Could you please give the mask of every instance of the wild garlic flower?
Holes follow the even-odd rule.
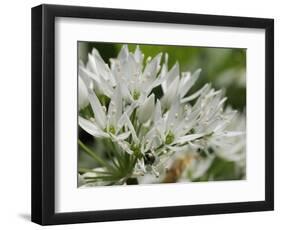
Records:
[[[218,131],[211,136],[208,141],[208,147],[204,149],[200,145],[196,152],[182,153],[181,157],[188,155],[193,157],[190,163],[181,174],[181,179],[189,180],[193,181],[203,177],[205,174],[205,180],[214,180],[214,172],[211,171],[207,173],[211,168],[216,159],[221,159],[225,162],[231,163],[235,168],[234,170],[235,178],[241,178],[241,175],[245,176],[246,162],[246,118],[245,113],[237,113],[233,114],[233,110],[228,106],[224,112],[224,116],[231,116],[226,122],[221,124]],[[199,151],[199,155],[197,154]]]
[[[223,157],[236,158],[232,153],[228,154],[226,150],[228,138],[237,138],[246,132],[242,130],[229,129],[230,124],[236,115],[236,111],[229,109],[223,110],[226,99],[222,90],[217,91],[211,88],[211,84],[207,84],[193,94],[188,93],[200,75],[200,69],[193,73],[187,72],[180,73],[178,62],[168,71],[168,57],[166,53],[163,64],[161,52],[153,58],[149,57],[144,61],[144,56],[138,46],[132,54],[125,44],[116,58],[110,59],[110,66],[104,62],[97,50],[93,49],[92,53],[88,55],[88,61],[86,65],[79,63],[79,126],[96,139],[102,141],[109,150],[104,155],[95,153],[95,151],[79,141],[80,147],[93,158],[99,166],[94,169],[80,170],[83,175],[79,175],[80,180],[87,186],[101,184],[128,184],[136,177],[140,182],[142,177],[148,174],[160,179],[170,161],[176,154],[184,152],[192,152],[199,155],[203,152],[211,156],[213,152],[220,155],[227,154]],[[90,107],[87,114],[83,113],[86,106]]]

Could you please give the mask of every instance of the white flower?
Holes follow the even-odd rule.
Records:
[[[139,103],[143,103],[147,96],[151,93],[152,89],[156,87],[162,83],[165,79],[164,77],[160,78],[158,75],[160,68],[160,63],[162,55],[161,53],[152,59],[150,58],[147,59],[145,67],[143,67],[143,55],[139,49],[139,47],[137,47],[134,53],[130,53],[126,44],[121,50],[117,58],[115,59],[111,58],[111,69],[116,81],[120,83],[122,93],[124,98],[131,103],[135,102]]]
[[[168,57],[166,54],[165,60],[166,59],[161,72],[161,78],[166,79],[161,84],[164,95],[161,100],[163,108],[170,108],[170,107],[175,101],[179,99],[181,100],[185,96],[195,83],[199,77],[200,73],[201,73],[201,69],[196,70],[192,75],[190,72],[184,72],[180,75],[179,68],[179,64],[177,63],[174,65],[170,71],[167,71],[167,67]]]
[[[124,117],[131,114],[132,110],[132,106],[128,106],[122,115],[122,99],[120,89],[119,87],[116,87],[113,95],[107,110],[104,105],[102,106],[98,98],[95,93],[96,92],[91,92],[88,97],[91,105],[91,107],[94,113],[95,117],[88,120],[80,116],[79,117],[79,123],[80,127],[90,134],[96,137],[101,138],[110,138],[113,142],[118,142],[121,148],[125,150],[129,153],[133,153],[127,146],[129,145],[124,141],[129,137],[131,133],[129,131],[125,132],[121,132],[121,130],[125,124],[125,120]]]
[[[114,76],[113,76],[109,67],[103,60],[96,49],[93,49],[91,54],[88,55],[88,61],[86,66],[84,66],[80,61],[79,66],[79,75],[80,75],[84,78],[91,79],[94,83],[95,91],[99,94],[103,94],[109,97],[111,97],[113,93],[116,84]]]
[[[216,140],[217,148],[217,155],[226,160],[231,161],[237,162],[239,165],[243,166],[245,165],[246,157],[246,118],[245,114],[236,114],[226,127],[224,133],[222,133],[222,138],[223,136],[224,141]],[[230,111],[232,110],[228,107],[225,112]],[[227,130],[232,130],[230,131]]]

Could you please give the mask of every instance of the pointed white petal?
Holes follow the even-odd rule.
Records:
[[[166,147],[170,150],[174,152],[185,152],[183,151],[187,152],[188,148],[188,146],[187,145],[181,146],[173,146],[167,145]]]
[[[121,116],[117,123],[117,134],[120,130],[121,129],[122,129],[125,124],[127,120],[128,119],[124,116],[130,117],[132,113],[137,106],[137,104],[135,103],[130,104],[132,105],[127,106],[125,110]]]
[[[229,114],[225,114],[224,116],[224,120],[214,129],[214,132],[218,132],[217,133],[223,130],[228,126],[229,122],[231,122],[237,115],[237,111],[233,111],[229,112]]]
[[[150,83],[148,82],[150,84],[144,84],[143,87],[144,89],[143,90],[147,96],[154,88],[155,88],[160,85],[166,82],[167,80],[167,76],[163,76],[165,77],[157,77],[154,81]]]
[[[224,132],[219,136],[228,137],[234,137],[238,136],[245,135],[245,132],[239,131],[227,131],[229,132]]]
[[[116,127],[117,123],[117,122],[120,118],[122,114],[122,97],[119,85],[117,85],[117,86],[115,89],[108,108],[108,115],[109,123],[115,127]]]
[[[162,117],[161,104],[159,100],[157,98],[157,100],[154,113],[154,123],[155,123],[161,119]]]
[[[121,61],[122,61],[126,60],[129,54],[128,46],[127,45],[123,45],[118,55],[117,59]]]
[[[127,100],[129,102],[133,102],[134,100],[131,94],[128,86],[125,81],[124,81],[121,79],[119,79],[119,83],[121,91],[123,98]]]
[[[181,75],[180,83],[181,85],[182,86],[188,82],[190,80],[191,76],[191,72],[182,72]]]
[[[179,65],[177,61],[176,64],[172,67],[168,73],[165,74],[167,75],[161,75],[163,79],[164,77],[165,79],[165,81],[161,84],[163,92],[164,92],[164,94],[166,93],[170,85],[174,80],[177,77],[179,77]]]
[[[140,144],[138,143],[140,142],[136,134],[136,132],[129,118],[125,112],[124,116],[126,124],[130,131],[132,135],[133,140],[136,144]]]
[[[112,83],[114,82],[114,78],[111,75],[111,73],[109,67],[104,61],[100,55],[97,49],[94,48],[92,51],[92,55],[89,55],[89,61],[91,58],[92,62],[95,62],[96,68],[96,74],[101,76],[102,77],[106,80],[112,81]]]
[[[199,117],[199,112],[197,116],[188,117],[187,120],[184,119],[179,123],[174,132],[178,134],[179,136],[182,135],[186,134],[187,133],[195,126],[197,122],[196,118],[197,118],[198,115]]]
[[[181,103],[185,103],[193,100],[200,96],[202,93],[203,92],[209,88],[210,86],[209,84],[205,84],[203,87],[191,95],[182,99],[181,98]]]
[[[83,63],[79,63],[79,71],[78,75],[81,77],[85,84],[86,84],[87,88],[92,89],[93,89],[93,80],[91,76],[89,76],[91,72],[89,70],[88,73],[82,73],[81,75],[81,70],[86,69]]]
[[[177,143],[181,144],[186,142],[195,140],[202,137],[206,135],[205,133],[200,133],[202,134],[192,134],[180,137],[174,142]]]
[[[95,74],[97,74],[97,68],[95,59],[92,55],[92,54],[89,53],[88,56],[88,61],[85,67],[86,69]]]
[[[131,132],[129,131],[127,132],[126,132],[116,136],[116,140],[119,140],[117,141],[121,140],[125,140],[130,136]]]
[[[88,69],[82,66],[79,66],[79,75],[84,79],[82,80],[86,79],[90,79],[94,80],[97,84],[101,84],[100,78],[94,73],[89,71]]]
[[[137,84],[141,70],[140,69],[140,64],[136,62],[134,57],[132,53],[129,53],[127,58],[126,61],[123,62],[122,67],[122,76],[120,77],[123,77],[128,85],[132,85],[131,89],[132,88],[135,88],[135,84]]]
[[[89,100],[93,111],[95,115],[95,118],[98,124],[102,130],[106,127],[106,115],[104,110],[99,100],[94,92],[91,92],[89,95]]]
[[[176,128],[178,124],[179,120],[180,112],[180,100],[175,100],[173,104],[172,104],[170,109],[168,113],[167,122],[166,122],[167,124],[167,128],[165,129],[170,130],[174,130],[174,128]]]
[[[177,76],[170,85],[161,100],[162,103],[161,103],[164,108],[170,108],[171,104],[175,101],[177,95],[179,82],[179,76]]]
[[[154,94],[151,94],[139,108],[137,111],[137,116],[140,122],[143,123],[144,123],[150,119],[154,111],[154,102],[155,98]]]
[[[83,79],[91,79],[94,81],[95,91],[97,88],[97,91],[101,91],[101,93],[106,95],[109,97],[111,97],[113,90],[112,85],[107,82],[104,78],[100,77],[94,73],[89,71],[89,70],[83,67],[79,67],[79,76],[80,74]]]
[[[155,79],[156,76],[160,68],[159,64],[160,64],[161,59],[162,55],[162,53],[160,53],[152,59],[146,66],[144,70],[142,78]]]
[[[109,84],[110,83],[103,78],[100,78],[100,81],[99,88],[103,91],[100,93],[104,94],[109,97],[112,97],[113,91],[113,85]]]
[[[109,135],[101,130],[99,127],[92,122],[83,118],[80,115],[78,119],[79,125],[80,127],[88,133],[96,137],[109,137]]]
[[[80,76],[80,74],[78,78],[78,83],[79,91],[78,100],[79,110],[84,108],[85,107],[89,104],[88,95],[88,91],[86,86],[84,82]]]
[[[180,96],[183,97],[187,94],[187,93],[197,80],[198,79],[201,72],[201,69],[196,70],[194,73],[193,73],[191,77],[189,77],[187,81],[180,85],[179,92],[180,90]]]
[[[138,45],[137,46],[135,50],[134,57],[137,63],[142,64],[144,56],[141,51]]]

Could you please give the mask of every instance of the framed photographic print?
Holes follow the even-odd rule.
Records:
[[[272,210],[274,206],[273,164],[274,150],[274,21],[269,19],[114,9],[69,6],[42,5],[32,8],[32,221],[43,225],[169,217]]]

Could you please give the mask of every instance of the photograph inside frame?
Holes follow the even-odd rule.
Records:
[[[110,43],[78,41],[77,45],[78,81],[78,99],[77,112],[78,132],[77,136],[78,152],[78,160],[77,171],[79,188],[93,187],[97,186],[205,182],[233,180],[246,180],[246,49],[240,48],[225,48],[160,45]]]

